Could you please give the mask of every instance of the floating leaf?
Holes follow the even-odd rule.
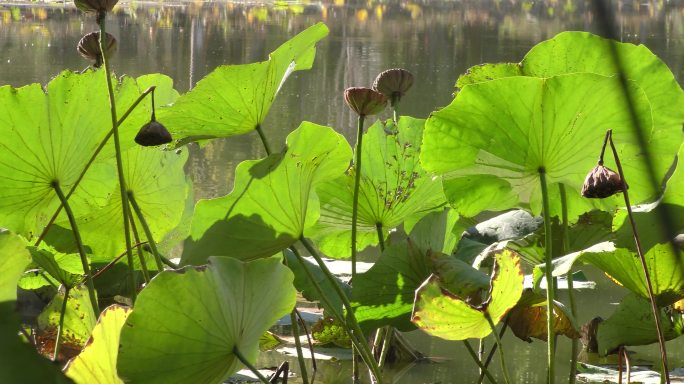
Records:
[[[447,340],[463,340],[469,338],[482,338],[490,334],[492,330],[485,316],[489,315],[495,324],[516,304],[522,294],[523,286],[523,276],[518,255],[508,250],[502,250],[495,255],[496,262],[492,275],[489,296],[481,305],[474,306],[440,286],[438,278],[434,275],[426,281],[416,292],[416,298],[411,321],[424,331]]]
[[[378,243],[377,224],[383,227],[383,236],[387,236],[388,231],[398,226],[409,217],[422,212],[426,213],[443,204],[444,200],[439,179],[434,179],[423,170],[419,163],[424,120],[402,117],[397,126],[391,121],[384,123],[379,121],[372,125],[364,135],[362,151],[362,168],[358,207],[357,246],[359,250]],[[310,233],[322,252],[332,257],[349,257],[351,253],[351,230],[353,203],[354,175],[350,173],[343,177],[322,184],[316,188],[321,201],[321,217]]]
[[[605,199],[582,199],[579,194],[587,171],[593,167],[607,127],[613,128],[614,137],[630,187],[630,195],[636,203],[656,197],[647,180],[641,147],[633,132],[631,117],[624,106],[623,90],[617,79],[589,73],[577,73],[547,78],[511,77],[469,85],[462,90],[448,107],[434,113],[427,121],[421,158],[425,169],[445,175],[444,187],[448,200],[465,215],[470,216],[484,210],[502,210],[516,206],[529,207],[535,215],[541,211],[540,169],[544,169],[550,190],[552,215],[559,215],[558,183],[564,184],[567,190],[569,215],[571,220],[593,209],[611,210],[622,203],[622,196]],[[660,158],[673,158],[681,140],[673,140],[673,130],[681,131],[680,126],[652,127],[651,108],[644,93],[630,83],[638,116],[652,152],[662,154]],[[659,163],[658,177],[662,177],[671,164]]]
[[[102,312],[83,351],[68,363],[65,369],[66,375],[78,384],[96,383],[101,384],[124,384],[117,374],[116,366],[121,330],[131,310],[128,308],[113,304]]]
[[[17,284],[25,268],[31,260],[30,255],[23,240],[18,236],[4,230],[0,230],[0,287],[0,340],[0,360],[2,364],[0,371],[0,383],[68,383],[72,381],[65,378],[57,366],[38,355],[32,347],[21,341],[17,334],[21,325],[15,311],[17,292]]]
[[[165,271],[156,276],[138,297],[135,307],[122,328],[117,368],[120,376],[126,383],[220,383],[239,369],[241,364],[233,352],[236,347],[251,363],[255,361],[261,335],[278,319],[292,310],[296,300],[296,292],[292,285],[293,274],[281,263],[280,258],[273,258],[244,262],[228,257],[211,257],[206,266],[185,268],[177,271]]]
[[[534,292],[528,289],[524,291],[523,295],[517,304],[509,312],[506,322],[516,336],[524,341],[531,342],[533,337],[543,341],[547,341],[548,337],[547,329],[547,302],[545,297]],[[553,327],[555,336],[561,334],[573,339],[580,336],[575,326],[571,315],[566,308],[560,302],[554,301],[553,306],[553,318],[554,323]]]
[[[241,65],[221,66],[199,81],[191,91],[181,96],[172,107],[160,108],[158,116],[171,132],[173,137],[182,144],[197,140],[231,136],[245,133],[253,130],[264,121],[274,99],[286,79],[292,72],[311,68],[314,59],[316,43],[328,34],[328,28],[322,23],[318,23],[290,39],[269,55],[269,60],[257,63]]]
[[[624,297],[619,306],[611,316],[599,324],[597,335],[599,352],[602,356],[610,353],[621,345],[627,346],[646,345],[657,342],[658,338],[650,304],[647,300],[632,293]],[[665,339],[669,340],[680,336],[684,330],[682,315],[678,313],[670,315],[661,309],[660,318]]]
[[[186,242],[182,259],[183,264],[203,264],[210,255],[227,255],[241,259],[252,259],[271,256],[290,246],[316,221],[319,215],[318,198],[313,188],[322,182],[336,178],[348,167],[351,156],[351,150],[344,137],[330,128],[303,121],[300,127],[287,136],[287,149],[264,159],[243,161],[236,167],[234,189],[228,196],[197,202],[193,219],[190,239]]]

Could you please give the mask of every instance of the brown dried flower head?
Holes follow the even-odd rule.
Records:
[[[75,0],[74,3],[78,9],[84,12],[95,12],[99,13],[112,11],[113,7],[118,3],[118,0]]]
[[[93,67],[97,68],[101,66],[103,62],[99,44],[100,32],[98,31],[89,33],[82,37],[77,46],[77,50],[83,57],[94,61]],[[111,34],[107,33],[106,36],[106,46],[107,56],[109,57],[116,51],[117,45],[117,41]]]
[[[589,198],[606,198],[623,191],[623,183],[626,189],[628,186],[624,184],[619,174],[609,169],[602,165],[598,165],[589,172],[582,187],[581,196]]]
[[[172,137],[168,130],[160,123],[153,119],[151,121],[143,126],[135,137],[135,142],[142,146],[155,146],[169,143],[172,141]]]
[[[372,88],[377,91],[387,96],[394,103],[400,100],[403,95],[409,90],[413,83],[414,79],[412,73],[404,69],[398,68],[397,68],[384,71],[377,76],[373,84]]]
[[[354,87],[348,88],[344,91],[344,99],[348,106],[354,111],[361,116],[375,115],[381,112],[385,109],[388,100],[386,96],[369,88],[361,87]]]

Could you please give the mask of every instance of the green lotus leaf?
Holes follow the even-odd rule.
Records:
[[[40,248],[34,247],[29,248],[33,262],[61,284],[71,289],[82,280],[84,275],[83,267],[79,254],[67,254],[58,252],[46,246]]]
[[[121,329],[131,311],[129,308],[113,304],[102,311],[89,340],[82,352],[68,363],[65,369],[66,375],[78,384],[96,383],[101,384],[123,384],[117,373],[116,367]]]
[[[296,300],[296,292],[292,285],[293,275],[277,258],[261,259],[246,263],[229,257],[211,257],[206,266],[196,267],[189,266],[177,271],[165,271],[156,276],[138,297],[135,307],[122,328],[117,369],[120,376],[126,383],[220,383],[240,368],[241,364],[233,352],[235,347],[253,364],[257,356],[260,336],[278,319],[292,310]]]
[[[480,296],[480,293],[487,290],[490,285],[490,279],[488,275],[461,260],[457,258],[440,254],[435,254],[430,256],[432,257],[432,267],[433,273],[439,281],[441,288],[447,290],[452,294],[462,298],[474,296]]]
[[[77,287],[70,289],[66,307],[62,332],[63,340],[75,345],[84,346],[91,334],[97,320],[97,316],[93,311],[93,307],[89,298],[88,292],[85,286],[82,285]],[[38,317],[38,330],[45,332],[51,329],[56,330],[59,325],[60,315],[64,300],[65,292],[61,289],[43,310]]]
[[[322,344],[333,344],[339,347],[346,348],[351,348],[352,344],[349,336],[342,325],[338,321],[331,317],[324,317],[311,326],[311,332],[312,338]]]
[[[551,215],[560,215],[559,184],[564,184],[567,189],[569,218],[573,220],[583,213],[596,209],[611,210],[622,203],[622,196],[616,196],[606,199],[582,199],[579,193],[587,173],[595,164],[607,129],[611,128],[630,188],[630,195],[635,203],[649,200],[657,194],[650,186],[643,161],[643,152],[633,132],[631,117],[624,105],[623,91],[619,79],[588,73],[577,73],[548,78],[510,77],[467,85],[449,106],[432,114],[426,124],[421,161],[427,170],[444,175],[444,189],[448,199],[464,216],[471,216],[483,210],[502,210],[516,206],[528,208],[536,215],[541,211],[540,169],[545,171],[551,199]],[[682,135],[680,126],[653,127],[651,120],[651,107],[645,95],[634,83],[630,83],[642,129],[652,153],[658,153],[661,158],[673,158],[682,138],[674,140],[673,136]],[[669,166],[669,160],[666,167],[659,167],[657,177],[663,177]]]
[[[613,314],[607,319],[598,325],[597,337],[599,352],[602,356],[610,353],[620,346],[648,345],[659,341],[649,301],[632,293],[625,296]],[[660,308],[660,315],[664,338],[670,340],[682,335],[684,327],[681,313],[675,312],[670,314]]]
[[[634,81],[642,88],[654,110],[659,112],[653,114],[653,124],[658,129],[672,125],[680,125],[684,117],[684,93],[667,65],[654,54],[644,45],[637,45],[616,42],[585,32],[563,32],[550,39],[538,44],[529,51],[520,64],[492,64],[471,68],[468,74],[461,76],[456,85],[461,89],[465,84],[511,76],[529,76],[543,78],[578,72],[587,72],[610,76],[617,74],[618,70],[610,53],[612,44],[622,60],[626,78]],[[672,160],[670,156],[662,158],[660,152],[654,152],[654,161],[668,166]]]
[[[2,364],[0,371],[0,383],[70,383],[56,366],[36,353],[35,349],[20,340],[18,336],[18,331],[21,325],[18,317],[15,313],[17,294],[17,284],[24,270],[31,260],[30,254],[26,248],[25,243],[20,237],[4,230],[0,230],[0,283],[0,340],[0,360]]]
[[[282,339],[275,334],[269,331],[267,331],[260,336],[259,343],[259,350],[263,352],[263,351],[274,350],[279,346],[285,343]]]
[[[495,267],[493,271],[489,296],[480,306],[474,306],[440,286],[438,279],[434,274],[418,288],[411,321],[424,331],[447,340],[462,340],[470,338],[483,338],[491,333],[491,328],[485,316],[489,315],[495,324],[516,304],[521,296],[523,288],[523,276],[518,255],[509,250],[502,250],[495,255]]]
[[[322,307],[331,313],[343,314],[343,303],[332,284],[318,265],[304,258],[304,266],[303,266],[293,252],[286,248],[283,252],[287,265],[292,271],[295,277],[294,282],[295,288],[302,293],[303,297],[310,301],[318,301]],[[334,276],[335,281],[346,294],[350,296],[352,291],[351,286]],[[322,298],[313,282],[318,283],[318,284],[327,299],[327,303]],[[305,266],[314,277],[314,281],[311,280],[304,269]]]
[[[99,145],[111,129],[109,101],[104,71],[87,71],[81,74],[64,71],[48,83],[44,91],[38,83],[16,89],[9,86],[0,87],[0,144],[3,154],[0,164],[0,172],[3,176],[3,187],[0,191],[0,221],[6,227],[30,239],[41,231],[60,204],[52,186],[56,182],[66,194],[72,187]],[[90,168],[70,201],[73,210],[83,215],[105,204],[114,187],[115,171],[111,164],[99,163]],[[120,128],[123,148],[133,145],[132,136],[150,116],[149,102],[145,101],[132,113]],[[136,81],[128,76],[114,82],[118,110],[126,110],[140,94]],[[101,157],[106,158],[113,154],[113,145],[109,144],[104,147]],[[158,79],[168,79],[158,74]]]
[[[648,298],[641,262],[635,253],[625,248],[616,248],[613,242],[603,242],[581,251],[575,252],[553,260],[553,276],[561,276],[569,273],[573,265],[577,262],[592,264],[603,271],[620,284],[631,291],[643,297]],[[684,269],[676,258],[671,257],[670,243],[655,245],[644,255],[653,287],[654,294],[659,305],[668,305],[684,296]],[[544,264],[536,265],[534,274],[537,280],[541,279],[545,268]]]
[[[315,185],[336,178],[348,168],[351,150],[344,137],[330,128],[303,121],[300,127],[287,136],[287,147],[284,151],[261,160],[242,161],[236,168],[234,190],[226,196],[209,200],[202,200],[197,203],[192,223],[191,236],[186,242],[181,262],[185,264],[203,264],[210,255],[227,255],[241,259],[252,259],[271,256],[288,247],[317,221],[319,214],[318,197],[314,191]]]
[[[404,230],[410,233],[409,237],[415,243],[416,247],[425,251],[429,250],[446,254],[451,254],[459,243],[464,231],[472,224],[468,221],[462,220],[455,210],[448,208],[444,208],[438,211],[430,212],[414,223],[404,222]]]
[[[275,98],[283,83],[292,72],[311,68],[315,55],[315,44],[328,34],[328,28],[321,22],[300,33],[282,45],[269,55],[269,60],[252,64],[221,66],[199,81],[191,91],[183,95],[170,107],[160,109],[158,115],[180,145],[197,140],[231,136],[245,133],[253,130],[263,122]]]
[[[372,125],[364,135],[362,151],[362,170],[358,205],[357,250],[378,243],[377,226],[381,224],[385,238],[389,231],[417,213],[425,213],[445,203],[439,180],[431,177],[422,169],[419,163],[424,120],[407,117],[402,117],[396,126],[392,121],[383,122],[379,121]],[[351,256],[351,230],[353,203],[354,176],[352,171],[347,175],[319,186],[317,192],[321,201],[321,217],[309,234],[322,251],[328,256],[340,258]]]

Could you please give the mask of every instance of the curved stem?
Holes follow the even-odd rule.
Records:
[[[481,370],[491,383],[496,384],[497,382],[488,370],[486,366],[482,364],[477,355],[476,351],[475,351],[467,340],[463,340],[463,342],[466,348],[470,355]]]
[[[238,346],[234,346],[232,351],[236,356],[240,362],[244,365],[257,376],[262,383],[266,384],[270,384],[270,381],[260,373],[256,367],[247,360],[245,356],[241,353],[237,347]]]
[[[383,227],[382,223],[376,223],[376,230],[378,238],[380,249],[382,253],[385,250],[384,237]]]
[[[309,331],[299,311],[295,309],[295,314],[297,315],[299,322],[300,326],[303,328],[305,333],[312,362],[312,369],[315,376],[315,372],[317,369],[317,365],[314,351],[312,342],[309,333]],[[312,379],[313,381],[313,376]]]
[[[75,217],[67,200],[57,181],[53,181],[52,186],[63,206],[73,232],[76,245],[79,254],[86,279],[86,284],[95,315],[100,313],[92,277],[90,275],[90,269],[86,254]]]
[[[351,326],[352,332],[351,336],[357,339],[356,347],[367,365],[379,383],[381,380],[380,372],[376,362],[364,338],[363,333],[355,318],[353,309],[347,297],[335,280],[332,274],[320,256],[307,239],[302,236],[299,240],[312,255],[342,301],[347,312],[346,316],[346,320]]]
[[[128,192],[129,202],[136,214],[145,234],[155,259],[156,264],[159,272],[164,270],[162,259],[160,255],[153,236],[144,216],[134,196],[133,192]],[[134,220],[131,220],[132,225]]]
[[[111,72],[109,66],[109,60],[106,49],[106,13],[102,12],[99,16],[98,23],[100,27],[100,49],[102,56],[109,97],[112,131],[114,140],[118,179],[119,183],[122,208],[123,219],[127,258],[130,272],[131,294],[131,299],[134,303],[137,295],[137,286],[135,270],[133,263],[132,248],[129,219],[131,218],[128,201],[128,197],[123,167],[116,106],[111,77]]]
[[[144,280],[146,284],[150,282],[150,277],[148,269],[146,263],[142,247],[134,247],[137,252]],[[131,223],[131,227],[134,239],[136,244],[140,244],[139,234],[134,220],[129,223]]]
[[[495,342],[491,348],[487,355],[487,357],[484,362],[483,365],[486,367],[488,367],[491,361],[498,346]],[[508,328],[508,325],[505,321],[503,325],[499,334],[499,338],[503,337],[507,328]],[[483,382],[485,375],[484,371],[481,371],[480,375],[478,379],[477,384],[481,384]]]
[[[84,177],[86,173],[113,134],[113,127],[104,138],[92,155],[88,161],[72,186],[66,196],[67,201],[74,192]],[[144,98],[145,96],[154,91],[155,86],[151,86],[138,97],[117,122],[117,127],[121,125]],[[43,241],[51,226],[57,218],[64,205],[60,205],[48,222],[34,244],[34,246],[38,246]]]
[[[65,286],[65,294],[62,305],[60,314],[59,325],[57,332],[53,357],[53,361],[57,361],[60,349],[61,344],[61,340],[63,332],[63,326],[64,320],[70,289]]]
[[[553,258],[551,221],[548,186],[546,180],[546,173],[544,167],[538,169],[540,180],[543,205],[543,212],[545,236],[545,276],[547,287],[547,309],[547,359],[548,373],[547,382],[550,384],[554,382],[555,378],[555,346],[554,323],[553,309],[554,295],[554,280],[552,274],[552,258]]]
[[[297,311],[295,307],[290,314],[290,318],[292,329],[292,334],[295,341],[295,345],[297,353],[297,357],[300,368],[300,373],[302,380],[303,384],[307,384],[309,383],[307,370],[305,361],[304,360],[302,347],[301,342],[299,338],[299,330],[297,318],[295,312]]]
[[[643,271],[650,303],[655,322],[658,338],[661,356],[661,363],[662,375],[665,379],[666,383],[670,383],[667,354],[660,316],[660,311],[656,302],[651,279],[638,232],[637,225],[634,218],[631,206],[626,182],[622,166],[615,146],[612,139],[612,130],[608,130],[607,135],[617,168],[619,174],[622,181],[622,189],[624,200],[636,247],[637,252],[642,266]]]
[[[382,347],[378,361],[379,367],[383,368],[391,345],[391,341],[393,337],[394,331],[393,327],[388,325],[389,326],[385,326],[384,338],[383,340]]]
[[[495,338],[498,349],[500,359],[501,367],[504,377],[505,382],[508,384],[511,382],[507,367],[505,362],[505,358],[502,344],[501,340],[497,332],[496,327],[491,318],[491,317],[487,311],[485,311],[484,316],[489,324],[490,327]]]
[[[258,133],[262,143],[265,151],[267,155],[270,155],[272,152],[270,147],[267,141],[260,124],[257,124],[255,128]]]
[[[356,267],[357,251],[356,247],[357,241],[358,203],[359,192],[360,184],[360,180],[362,168],[361,169],[362,150],[363,128],[365,116],[359,114],[357,128],[357,140],[355,152],[354,170],[355,180],[353,194],[352,221],[351,244],[352,279],[352,283],[356,275]]]
[[[569,226],[567,200],[567,195],[565,185],[561,183],[559,186],[562,216],[561,218],[562,222],[562,235],[561,254],[566,255],[569,251]],[[577,370],[578,340],[573,337],[571,347],[571,356],[569,378],[569,384],[574,384],[576,380]],[[574,297],[573,274],[570,270],[566,276],[568,287],[568,296],[570,305],[571,313],[575,320],[577,317],[577,310]],[[601,159],[603,156],[602,152]]]

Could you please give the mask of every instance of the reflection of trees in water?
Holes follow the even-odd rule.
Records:
[[[265,60],[270,52],[289,37],[318,21],[326,22],[332,32],[320,45],[313,71],[296,73],[281,91],[264,125],[275,148],[303,119],[332,126],[352,138],[356,120],[344,105],[341,92],[348,86],[369,86],[376,75],[384,69],[401,66],[413,71],[417,82],[402,104],[402,112],[424,118],[431,111],[450,102],[456,77],[469,67],[483,62],[518,61],[531,46],[564,30],[596,30],[590,3],[582,0],[524,1],[520,0],[398,1],[380,2],[331,0],[320,3],[270,7],[232,3],[180,2],[133,3],[118,7],[109,28],[119,41],[119,49],[112,61],[117,72],[135,75],[159,71],[173,77],[179,90],[187,91],[191,77],[190,50],[192,45],[192,77],[196,81],[220,64],[236,64]],[[82,69],[88,64],[75,53],[76,44],[82,35],[95,29],[94,20],[77,12],[73,6],[10,5],[3,3],[0,7],[0,84],[22,85],[31,82],[45,82],[63,68]],[[684,31],[684,2],[641,1],[615,1],[622,39],[632,42],[644,42],[670,65],[676,75],[682,75],[683,57],[680,47]],[[251,135],[214,142],[191,159],[191,167],[196,178],[212,188],[198,194],[202,197],[228,192],[232,178],[226,171],[233,169],[235,160],[262,155],[260,143]]]

